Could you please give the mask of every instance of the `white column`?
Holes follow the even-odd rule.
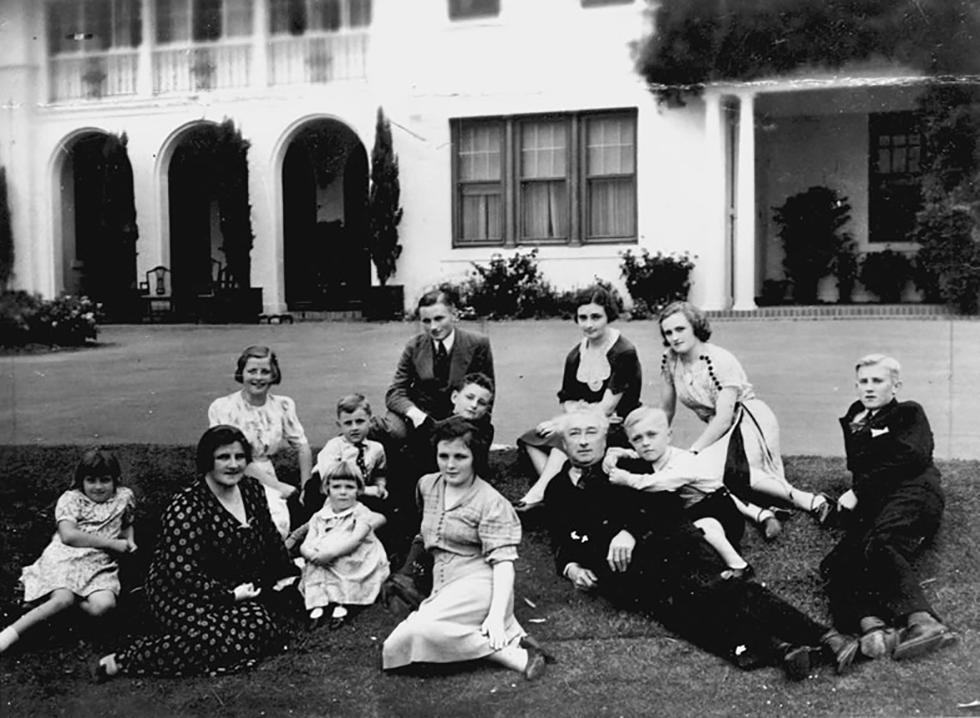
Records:
[[[269,34],[269,19],[268,6],[269,0],[255,0],[253,15],[253,33],[251,79],[252,87],[262,89],[266,88],[268,84],[268,56]]]
[[[252,143],[248,153],[249,193],[254,240],[251,255],[251,287],[262,287],[263,313],[278,314],[285,311],[284,282],[284,260],[281,209],[276,207],[277,201],[281,205],[281,198],[277,196],[275,188],[277,176],[273,169],[275,163],[274,150],[275,140],[258,130],[257,134],[249,138]]]
[[[704,247],[709,251],[700,252],[696,265],[694,285],[692,289],[692,300],[704,309],[728,309],[728,263],[726,247],[726,183],[725,125],[723,118],[722,96],[718,92],[706,90],[703,98],[705,105],[704,171],[702,188],[703,198]]]
[[[150,97],[153,93],[153,48],[155,41],[156,28],[152,0],[142,0],[141,5],[142,40],[138,50],[138,57],[136,91],[139,97]]]
[[[735,193],[736,215],[734,258],[734,310],[755,310],[756,236],[755,144],[754,111],[754,94],[748,92],[739,95],[739,114],[736,159],[737,165]]]

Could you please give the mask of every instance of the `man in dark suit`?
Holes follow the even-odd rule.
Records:
[[[441,287],[423,294],[417,305],[422,331],[407,343],[399,360],[392,383],[386,394],[387,415],[376,423],[378,430],[394,442],[403,443],[411,430],[418,429],[427,421],[444,419],[452,413],[451,389],[468,374],[479,372],[494,380],[493,357],[488,337],[455,327],[458,301],[455,291],[449,287]]]
[[[922,406],[912,401],[898,402],[896,396],[901,384],[899,363],[893,358],[874,353],[859,360],[856,367],[858,398],[841,419],[848,467],[853,476],[852,489],[839,498],[838,507],[847,527],[846,535],[821,563],[835,623],[842,630],[860,629],[862,654],[872,659],[890,655],[897,659],[917,657],[953,640],[953,636],[939,620],[925,596],[911,562],[918,549],[938,531],[944,506],[939,472],[932,462],[933,436]]]
[[[810,674],[812,660],[827,658],[844,673],[857,651],[857,641],[811,619],[762,585],[727,572],[724,562],[689,520],[679,497],[671,492],[644,492],[611,484],[602,469],[608,419],[597,409],[585,409],[564,414],[563,441],[568,461],[546,489],[545,509],[557,572],[579,590],[599,592],[620,605],[649,612],[689,640],[743,668],[774,664],[782,665],[789,678],[800,679]]]

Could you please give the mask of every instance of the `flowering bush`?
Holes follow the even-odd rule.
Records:
[[[98,323],[101,319],[101,305],[85,297],[64,295],[50,301],[23,291],[8,291],[0,295],[0,343],[4,346],[23,346],[29,344],[45,344],[53,346],[80,346],[97,337]]]
[[[659,252],[652,254],[644,248],[639,255],[635,255],[629,250],[622,253],[621,272],[628,291],[633,300],[632,317],[643,318],[655,315],[670,302],[677,300],[686,300],[690,289],[690,274],[694,267],[694,257],[687,253],[678,255]]]

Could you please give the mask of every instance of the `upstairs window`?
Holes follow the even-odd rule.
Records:
[[[190,42],[214,41],[223,38],[248,36],[252,34],[253,11],[252,0],[156,0],[156,39],[159,44]]]
[[[498,245],[504,246],[636,241],[636,114],[633,110],[537,116],[453,120],[453,202],[454,246]]]
[[[499,0],[449,0],[448,10],[450,20],[461,20],[473,18],[488,17],[494,17],[500,14],[500,4]]]
[[[270,0],[270,33],[279,35],[284,34],[300,35],[308,31],[337,31],[343,28],[353,28],[366,27],[370,25],[372,13],[372,0]]]
[[[115,48],[130,48],[139,46],[141,42],[141,0],[57,0],[48,5],[48,47],[50,55],[102,52]]]
[[[923,152],[922,137],[919,131],[917,117],[913,112],[873,113],[869,119],[869,242],[909,241],[909,236],[915,224],[915,216],[922,206],[921,183]]]

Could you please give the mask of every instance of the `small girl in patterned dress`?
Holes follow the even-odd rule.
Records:
[[[108,451],[93,449],[85,453],[75,470],[73,487],[61,495],[54,510],[58,530],[37,561],[23,569],[21,579],[25,592],[25,602],[30,603],[46,597],[45,601],[37,605],[0,633],[0,654],[10,647],[27,630],[76,604],[87,614],[94,617],[102,616],[115,607],[120,586],[116,556],[136,551],[132,523],[134,499],[132,491],[119,485],[121,471],[116,457]]]
[[[389,575],[389,563],[384,548],[373,531],[385,523],[384,516],[370,510],[358,501],[358,494],[364,491],[364,481],[359,468],[351,460],[344,460],[332,467],[324,479],[327,495],[326,504],[310,518],[308,532],[299,551],[306,561],[300,586],[311,619],[317,621],[322,617],[325,607],[333,605],[329,627],[338,629],[348,616],[347,605],[371,605],[376,600],[382,584]]]

